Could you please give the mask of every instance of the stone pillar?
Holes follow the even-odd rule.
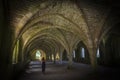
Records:
[[[49,55],[46,55],[46,60],[49,60]]]
[[[52,55],[54,56],[54,65],[56,62],[56,54]]]
[[[72,61],[73,58],[72,53],[69,53],[68,56],[68,61],[69,59],[68,64],[68,69],[72,68],[73,60]]]
[[[50,54],[50,60],[53,61],[52,58],[52,54]]]
[[[91,65],[94,69],[95,68],[97,67],[97,61],[96,52],[96,48],[91,48],[87,49],[89,50],[90,59]]]
[[[62,64],[62,53],[59,54],[60,58],[60,64]]]

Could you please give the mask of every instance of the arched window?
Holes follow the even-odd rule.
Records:
[[[14,64],[18,62],[18,58],[19,50],[19,41],[18,39],[14,47],[12,59],[12,63]]]
[[[85,49],[83,48],[81,48],[81,57],[84,58],[85,58]]]
[[[41,54],[39,50],[37,50],[36,53],[36,59],[41,59]]]
[[[73,58],[75,58],[76,57],[75,52],[75,50],[73,50]]]
[[[100,57],[99,48],[97,49],[97,53],[96,57],[99,58]]]

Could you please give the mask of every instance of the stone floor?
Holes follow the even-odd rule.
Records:
[[[26,71],[25,73],[24,73],[20,76],[19,76],[17,80],[120,80],[120,76],[119,72],[120,72],[118,69],[107,68],[103,67],[98,67],[98,69],[97,70],[93,70],[91,66],[89,65],[84,64],[76,63],[73,64],[73,68],[69,70],[67,68],[67,62],[65,62],[62,64],[57,63],[55,64],[49,62],[45,63],[47,64],[46,66],[46,70],[45,74],[42,74],[41,69],[41,63],[39,62],[31,62],[30,66],[29,67]]]

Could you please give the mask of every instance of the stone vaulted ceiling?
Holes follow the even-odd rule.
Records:
[[[96,46],[99,40],[102,31],[103,33],[105,30],[103,32],[103,26],[107,18],[110,11],[110,8],[104,6],[99,4],[95,4],[91,2],[84,2],[87,0],[16,0],[13,2],[11,1],[10,5],[11,25],[12,28],[14,32],[14,36],[15,40],[18,39],[22,39],[23,41],[23,50],[31,50],[37,48],[39,48],[43,50],[47,53],[49,52],[52,53],[59,51],[63,48],[67,50],[69,52],[75,48],[77,44],[81,41],[89,48],[90,47]]]

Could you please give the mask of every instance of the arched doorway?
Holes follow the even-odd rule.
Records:
[[[46,60],[46,54],[43,50],[39,49],[37,49],[33,51],[31,55],[31,60],[34,60],[32,61],[37,60],[41,61],[41,60],[43,56]]]

